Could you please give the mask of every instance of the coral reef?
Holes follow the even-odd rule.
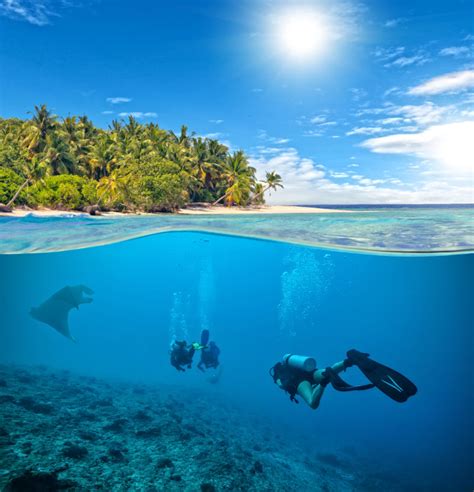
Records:
[[[385,480],[378,469],[370,473],[370,463],[356,462],[331,450],[305,451],[293,439],[283,440],[268,424],[244,412],[224,399],[196,389],[189,392],[184,406],[180,388],[105,381],[41,367],[19,367],[2,365],[0,372],[0,491],[61,491],[203,491],[337,491],[404,490],[397,482]]]

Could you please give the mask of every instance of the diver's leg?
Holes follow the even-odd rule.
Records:
[[[321,398],[324,392],[325,387],[319,384],[315,386],[311,386],[311,384],[307,381],[302,381],[298,386],[297,390],[297,394],[302,397],[305,402],[313,409],[318,408]]]
[[[326,381],[325,374],[324,376],[325,369],[320,369],[316,371],[315,371],[313,375],[313,379],[315,384],[319,384],[322,382]],[[345,361],[340,361],[342,362],[338,362],[331,366],[331,368],[335,374],[338,374],[343,371],[347,368]]]

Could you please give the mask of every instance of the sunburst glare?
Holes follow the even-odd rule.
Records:
[[[287,11],[278,16],[276,22],[276,33],[278,50],[285,55],[288,59],[296,61],[305,61],[317,57],[325,52],[328,48],[331,38],[328,19],[318,12],[306,10],[300,10],[298,11]]]

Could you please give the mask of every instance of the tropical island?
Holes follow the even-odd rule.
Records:
[[[188,134],[188,128],[183,125],[179,134],[162,129],[155,123],[141,124],[131,115],[126,122],[114,120],[108,129],[97,128],[87,116],[70,116],[60,119],[51,113],[45,105],[36,106],[31,118],[27,120],[16,118],[0,119],[0,212],[10,212],[14,207],[43,208],[58,210],[74,210],[97,214],[101,211],[132,212],[174,212],[193,204],[249,207],[263,205],[265,191],[283,187],[281,177],[275,172],[266,172],[265,181],[258,181],[255,170],[242,150],[232,152],[217,140]]]

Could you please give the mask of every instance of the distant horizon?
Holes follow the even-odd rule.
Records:
[[[438,206],[443,207],[474,207],[474,202],[469,203],[464,203],[400,203],[396,204],[390,203],[379,203],[373,204],[362,203],[340,204],[294,204],[294,206],[311,207],[329,207],[333,208],[340,207],[423,207],[425,206],[430,207],[434,207]]]

